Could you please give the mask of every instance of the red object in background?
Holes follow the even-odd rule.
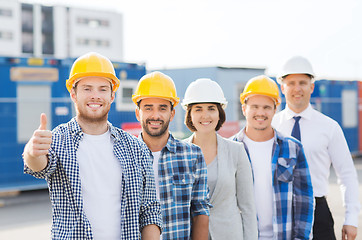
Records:
[[[127,123],[122,123],[121,125],[121,129],[131,134],[136,136],[137,138],[139,134],[140,134],[142,130],[141,126],[139,122],[125,122]]]
[[[228,138],[234,135],[238,132],[240,131],[240,126],[238,121],[227,121],[229,122],[225,122],[218,132],[218,134],[222,136],[223,137]]]
[[[362,152],[362,83],[360,80],[358,83],[358,116],[359,120],[358,129],[358,134],[359,148],[359,152]]]

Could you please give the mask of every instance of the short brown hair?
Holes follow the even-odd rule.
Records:
[[[269,98],[272,98],[272,99],[274,103],[274,109],[278,108],[277,107],[277,104],[275,99],[273,98],[271,97]],[[245,98],[244,103],[243,105],[247,105],[248,98]],[[267,95],[263,95],[261,96],[265,96]]]
[[[172,102],[170,101],[169,100],[170,104],[171,111],[173,111],[174,107]],[[142,99],[138,101],[137,104],[138,109],[140,109],[140,104],[142,100]]]
[[[191,112],[192,106],[196,104],[196,103],[192,104],[189,104],[187,107],[185,118],[185,125],[193,132],[197,131],[197,130],[193,124],[192,121],[191,116]],[[217,126],[215,127],[215,131],[218,131],[222,126],[226,119],[226,115],[224,109],[222,108],[220,103],[211,103],[216,105],[219,113],[219,120]]]
[[[77,81],[73,86],[75,93],[77,92],[77,88],[79,81]],[[110,84],[111,91],[113,94],[113,85],[111,81]]]

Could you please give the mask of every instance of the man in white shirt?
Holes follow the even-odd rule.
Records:
[[[316,200],[315,217],[313,229],[313,239],[336,239],[333,227],[334,222],[326,200],[328,188],[328,179],[330,172],[330,166],[332,164],[339,179],[343,190],[343,197],[345,209],[345,221],[342,230],[342,239],[352,240],[356,238],[360,206],[358,198],[358,181],[356,172],[348,146],[341,128],[337,122],[319,112],[312,108],[310,101],[311,95],[314,89],[314,73],[311,65],[307,59],[298,56],[292,58],[287,61],[278,75],[277,80],[281,86],[282,92],[285,96],[287,104],[284,110],[275,115],[272,124],[279,131],[286,135],[293,135],[291,131],[299,130],[296,138],[302,142],[310,170],[312,180],[314,195]],[[295,121],[294,117],[298,117],[299,120]]]
[[[301,143],[293,138],[285,136],[272,128],[271,123],[277,107],[280,103],[279,90],[277,84],[271,79],[264,75],[251,78],[246,85],[243,92],[240,96],[240,100],[242,104],[242,109],[247,122],[246,127],[232,138],[236,141],[243,142],[249,156],[254,178],[254,190],[258,221],[258,240],[270,240],[281,239],[285,240],[300,239],[309,239],[311,233],[313,220],[313,190],[308,166]]]
[[[92,52],[81,56],[74,62],[66,85],[76,110],[76,116],[67,123],[59,125],[52,131],[47,130],[47,119],[45,114],[41,115],[40,125],[24,148],[24,154],[25,172],[39,178],[45,178],[48,183],[53,215],[52,234],[52,239],[99,239],[116,240],[143,239],[154,240],[159,239],[162,224],[160,203],[156,200],[156,192],[152,167],[149,160],[149,153],[146,145],[132,136],[108,122],[108,113],[120,83],[113,66],[109,59],[97,53]]]

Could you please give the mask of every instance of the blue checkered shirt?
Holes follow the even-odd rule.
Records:
[[[74,118],[66,124],[59,125],[52,132],[52,145],[48,155],[49,161],[48,166],[43,170],[39,172],[33,172],[26,165],[24,171],[38,178],[45,178],[48,184],[53,213],[52,222],[52,239],[93,239],[92,227],[83,210],[83,201],[79,171],[79,166],[76,157],[76,152],[83,135],[80,127]],[[141,235],[140,232],[144,226],[151,224],[162,226],[162,220],[160,204],[156,199],[155,185],[153,172],[149,157],[149,152],[147,146],[136,138],[120,129],[113,127],[109,122],[108,124],[114,144],[114,154],[119,161],[122,167],[122,189],[121,212],[121,218],[122,239],[127,240],[133,240],[140,239]]]
[[[273,176],[273,199],[274,203],[273,216],[273,229],[274,235],[273,239],[278,240],[289,240],[310,239],[313,220],[314,201],[312,185],[308,166],[302,145],[299,141],[294,138],[286,137],[279,132],[275,131],[273,150],[273,155],[271,160]],[[244,129],[231,138],[236,141],[242,142],[245,135]],[[244,145],[248,153],[246,145]]]
[[[162,150],[159,160],[158,169],[159,186],[163,220],[163,231],[162,236],[163,240],[186,240],[191,239],[191,228],[192,218],[198,215],[205,215],[209,216],[209,201],[207,183],[207,168],[201,150],[198,146],[181,141],[176,139],[170,134],[167,144]],[[142,139],[141,134],[138,138]]]

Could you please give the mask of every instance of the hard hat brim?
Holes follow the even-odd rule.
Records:
[[[276,106],[279,106],[281,102],[281,98],[279,97],[275,98],[277,97],[274,95],[263,93],[254,92],[252,93],[248,93],[244,94],[241,96],[240,97],[240,101],[242,105],[244,105],[246,100],[251,97],[256,95],[260,95],[269,97],[274,101]]]
[[[279,76],[278,75],[276,79],[279,85],[280,83],[280,86],[283,82],[283,80],[286,76],[294,74],[302,74],[309,75],[311,78],[311,83],[314,83],[315,81],[315,76],[313,74],[309,73],[302,73],[298,72],[294,72],[292,73],[284,74]]]
[[[222,109],[226,109],[228,103],[225,99],[225,101],[218,101],[220,102],[212,101],[183,101],[181,104],[182,108],[185,110],[187,110],[188,105],[192,104],[196,104],[211,103],[217,103],[221,105]]]
[[[139,104],[137,103],[143,99],[150,98],[157,98],[166,100],[171,102],[173,106],[174,107],[178,105],[180,99],[178,97],[174,98],[168,98],[160,96],[150,95],[142,95],[144,96],[137,95],[133,95],[132,97],[132,101],[137,105]]]
[[[110,80],[113,86],[113,92],[116,92],[118,89],[120,84],[120,80],[114,76],[115,75],[109,73],[95,72],[89,72],[85,73],[79,73],[75,74],[70,78],[66,81],[66,86],[68,91],[70,92],[74,85],[76,83],[82,79],[86,77],[102,77]]]

